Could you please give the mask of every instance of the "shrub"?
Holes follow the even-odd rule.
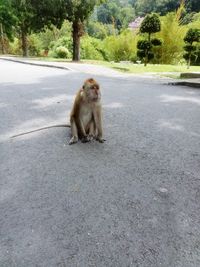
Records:
[[[148,39],[146,40],[139,40],[137,46],[138,50],[137,54],[140,59],[144,60],[144,65],[146,66],[149,61],[154,58],[154,53],[152,50],[153,46],[160,46],[162,42],[158,39],[154,38],[155,39],[151,40],[151,36],[152,34],[160,31],[161,29],[161,23],[159,18],[158,15],[154,14],[150,14],[152,15],[146,15],[146,16],[142,22],[141,26],[140,27],[140,33],[142,33],[148,35]]]
[[[15,55],[19,55],[21,52],[21,44],[18,38],[14,38],[14,39],[13,41],[9,43],[9,48],[8,52],[11,54]]]
[[[72,54],[72,39],[69,37],[62,37],[55,41],[51,42],[49,46],[49,52],[48,56],[50,57],[61,58],[71,58]]]
[[[198,29],[194,29],[190,28],[187,32],[184,38],[184,42],[187,44],[184,46],[184,50],[187,52],[183,57],[187,60],[188,66],[189,69],[190,64],[196,62],[200,61],[200,59],[198,59],[199,55],[199,48],[198,44],[200,41],[200,30]]]
[[[34,34],[33,34],[29,36],[28,39],[28,43],[29,55],[32,56],[39,56],[41,55],[42,45],[40,39],[39,40],[38,35]]]
[[[68,49],[66,47],[62,46],[58,46],[55,50],[55,54],[57,58],[69,58],[70,57],[70,53]]]
[[[166,64],[176,64],[181,62],[182,61],[183,53],[183,47],[184,43],[183,39],[188,28],[184,25],[180,25],[180,21],[177,17],[177,13],[172,12],[168,13],[165,17],[161,17],[161,32],[157,33],[155,37],[162,39],[162,46],[158,48],[156,48],[154,53],[156,58],[159,59],[157,63]]]
[[[98,39],[91,37],[87,35],[85,35],[81,40],[81,58],[84,59],[102,60],[104,60],[104,53],[102,45],[102,41]]]
[[[117,61],[115,62],[124,61],[135,61],[137,56],[136,55],[136,48],[138,37],[136,34],[129,30],[125,30],[127,31],[123,31],[120,35],[114,36],[110,36],[105,39],[103,43],[104,49],[106,55],[106,59],[110,61]]]
[[[109,33],[109,31],[107,27],[102,23],[98,22],[90,21],[87,26],[87,34],[88,32],[89,36],[94,37],[99,39],[103,39],[106,38]]]

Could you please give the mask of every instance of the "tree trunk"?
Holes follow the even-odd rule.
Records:
[[[1,43],[2,54],[5,54],[5,48],[4,39],[3,26],[4,25],[0,24],[0,29]]]
[[[145,56],[144,61],[144,65],[146,68],[148,61],[148,49],[145,49]]]
[[[148,49],[146,49],[145,54],[145,58],[144,65],[146,68],[148,61],[148,55],[150,50]],[[151,40],[151,33],[149,33],[148,36],[148,41],[150,44]]]
[[[82,31],[83,27],[81,26],[83,26],[81,22],[79,21],[74,21],[72,25],[73,31],[72,29],[73,41],[73,61],[80,61],[80,38],[83,34],[83,29]]]
[[[191,54],[190,52],[188,60],[187,69],[191,68],[190,67],[191,61]]]
[[[151,33],[149,33],[148,36],[148,40],[150,43],[151,39]]]
[[[28,57],[28,46],[27,33],[22,29],[21,39],[22,41],[22,47],[23,57]]]

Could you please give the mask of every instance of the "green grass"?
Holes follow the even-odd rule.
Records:
[[[144,72],[158,73],[167,72],[171,73],[192,72],[198,72],[200,71],[200,67],[198,66],[192,66],[188,69],[187,70],[187,66],[181,65],[167,65],[149,64],[145,67],[143,64],[132,64],[114,63],[110,63],[110,67],[111,67],[115,69],[120,70],[124,72],[135,73],[146,73]]]
[[[101,65],[109,67],[119,71],[130,73],[140,73],[140,74],[149,72],[154,73],[162,73],[168,76],[169,78],[170,76],[173,78],[178,77],[180,73],[185,72],[200,72],[200,67],[198,66],[191,66],[188,70],[186,65],[170,65],[152,64],[148,64],[146,67],[142,64],[126,63],[119,63],[102,61],[88,60],[83,60],[82,62],[86,63],[93,64]]]

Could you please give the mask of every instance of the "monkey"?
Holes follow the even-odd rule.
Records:
[[[11,136],[11,138],[15,138],[24,135],[52,128],[61,127],[71,127],[72,137],[69,142],[69,145],[77,143],[79,138],[84,142],[88,142],[94,139],[102,143],[106,140],[103,138],[102,125],[101,96],[99,84],[92,78],[85,81],[81,89],[77,92],[73,106],[70,115],[70,124],[60,124],[43,127],[33,130],[15,135]]]
[[[106,140],[103,138],[102,123],[102,117],[101,96],[100,87],[98,83],[92,78],[85,81],[81,89],[77,93],[75,97],[74,103],[70,115],[70,121],[72,137],[69,143],[70,145],[78,142],[78,139],[81,139],[82,142],[88,142],[94,139],[102,143]]]

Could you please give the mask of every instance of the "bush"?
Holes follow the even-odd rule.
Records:
[[[104,60],[104,53],[102,45],[102,41],[98,39],[91,37],[87,35],[85,35],[81,40],[81,58],[84,59],[102,60]]]
[[[114,36],[110,36],[105,39],[103,43],[104,49],[106,55],[106,59],[110,61],[117,61],[115,62],[124,61],[132,61],[136,59],[136,48],[138,36],[130,30],[125,30],[127,31],[123,31],[120,35]]]
[[[94,37],[99,39],[103,39],[107,37],[108,34],[109,36],[109,31],[107,27],[102,23],[91,21],[90,21],[87,26],[87,34],[88,32],[89,36]]]
[[[64,21],[62,26],[61,29],[59,29],[52,25],[50,29],[48,28],[47,28],[43,31],[37,34],[42,44],[42,48],[45,50],[49,50],[52,42],[56,42],[60,39],[65,38],[71,38],[71,23],[67,22],[69,21]],[[58,44],[58,46],[61,45],[65,45],[63,44]]]
[[[14,38],[13,42],[10,42],[9,44],[9,48],[8,52],[11,54],[16,55],[20,55],[21,53],[21,44],[19,39],[18,38]]]
[[[62,46],[58,46],[55,50],[55,54],[57,58],[69,58],[70,57],[70,53],[68,49],[66,47]]]
[[[187,30],[187,26],[183,25],[180,25],[180,22],[177,17],[177,13],[172,12],[165,15],[167,16],[161,17],[161,22],[162,26],[161,28],[161,32],[157,33],[155,37],[162,39],[162,46],[158,48],[155,48],[154,55],[159,60],[155,63],[168,64],[176,64],[181,63],[184,50],[183,49],[184,42],[183,39]]]
[[[32,56],[40,56],[42,52],[42,45],[40,40],[36,34],[31,34],[33,35],[28,36],[28,43],[29,55]],[[9,53],[10,53],[14,55],[21,55],[22,53],[22,47],[21,40],[15,37],[13,42],[10,42],[9,49]]]
[[[48,56],[50,57],[61,58],[71,58],[72,56],[72,39],[69,37],[62,37],[55,41],[51,42],[49,46],[50,51],[49,52]]]
[[[32,56],[39,56],[41,55],[42,45],[40,39],[39,40],[38,35],[34,34],[33,34],[28,37],[28,41],[29,55]]]
[[[158,46],[162,45],[162,41],[159,39],[155,38],[151,40],[151,44],[154,46]]]

